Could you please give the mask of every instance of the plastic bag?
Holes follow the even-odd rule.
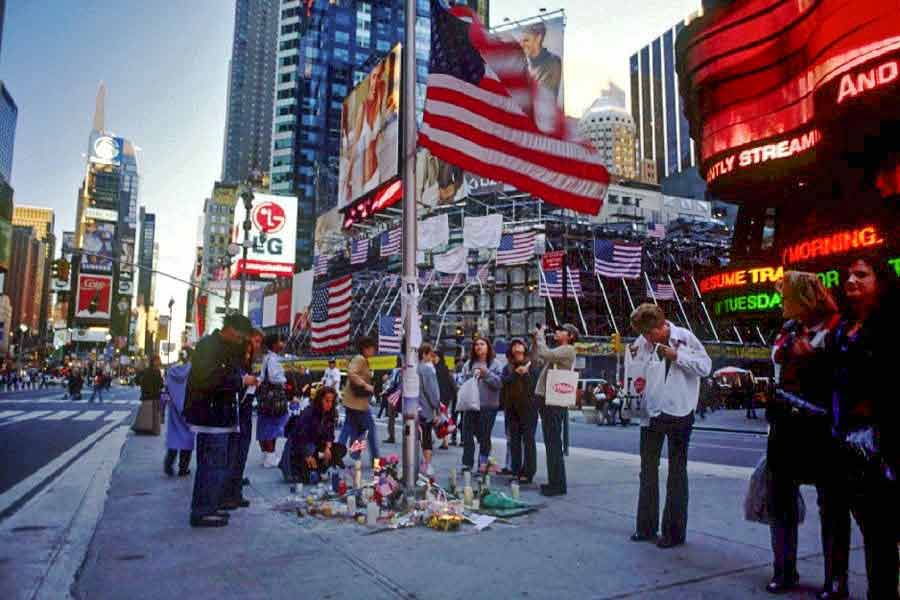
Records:
[[[463,412],[480,411],[480,397],[477,379],[473,377],[464,382],[458,391],[456,411]]]
[[[767,465],[767,459],[764,454],[757,464],[750,479],[744,503],[745,520],[769,525],[771,521],[771,498],[770,494],[772,474]],[[798,489],[795,499],[797,506],[798,523],[804,523],[806,509],[804,500]]]

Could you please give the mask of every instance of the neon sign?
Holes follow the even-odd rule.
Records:
[[[725,313],[748,312],[767,311],[776,309],[781,307],[782,303],[782,297],[778,292],[770,293],[762,293],[738,296],[724,299],[716,302],[714,306],[715,313],[718,315]]]
[[[811,260],[826,256],[846,253],[857,249],[874,247],[883,245],[885,241],[878,234],[877,229],[873,226],[867,226],[859,229],[840,231],[830,235],[810,239],[788,247],[782,252],[782,260],[784,264],[790,264],[802,261]]]
[[[746,269],[713,275],[702,280],[699,285],[701,292],[705,293],[717,289],[733,287],[740,287],[751,284],[770,283],[774,283],[782,279],[784,270],[783,267],[771,268],[773,267],[761,267],[763,268]]]
[[[900,257],[892,259],[891,258],[888,262],[894,269],[897,276],[900,277]]]
[[[811,149],[821,142],[823,136],[818,129],[812,129],[806,133],[789,138],[780,141],[752,147],[726,157],[714,163],[707,172],[706,180],[709,184],[719,177],[733,172],[740,169],[771,161],[789,158],[805,152]]]
[[[848,97],[852,98],[888,84],[897,81],[900,76],[900,71],[897,60],[892,60],[872,68],[853,74],[847,74],[842,77],[839,87],[837,102],[839,105]]]

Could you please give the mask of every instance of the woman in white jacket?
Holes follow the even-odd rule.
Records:
[[[284,437],[284,428],[290,415],[286,412],[281,416],[267,416],[260,414],[257,419],[257,439],[263,454],[263,467],[268,468],[274,468],[279,464],[275,456],[276,443],[277,437]],[[264,341],[266,350],[259,380],[261,384],[265,382],[278,386],[285,386],[287,379],[278,357],[284,348],[284,340],[279,334],[273,334],[266,337]]]

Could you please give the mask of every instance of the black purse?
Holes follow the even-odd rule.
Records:
[[[268,417],[282,417],[288,413],[288,407],[289,403],[286,392],[283,385],[271,383],[268,379],[267,368],[267,361],[263,368],[263,380],[260,384],[257,390],[257,399],[260,415]]]

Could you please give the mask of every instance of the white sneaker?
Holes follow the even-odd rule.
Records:
[[[275,452],[270,453],[266,452],[263,465],[264,468],[273,468],[277,466],[278,462],[275,457]]]

